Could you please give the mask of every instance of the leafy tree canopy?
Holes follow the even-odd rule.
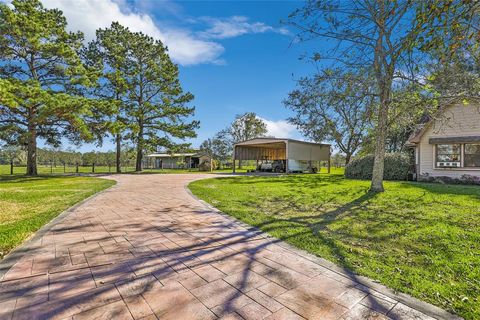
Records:
[[[375,101],[372,88],[374,84],[367,70],[363,70],[355,74],[351,72],[344,72],[339,69],[326,69],[312,77],[306,77],[299,80],[297,89],[291,92],[283,104],[295,113],[293,117],[289,117],[289,122],[297,126],[304,135],[317,142],[328,141],[333,141],[338,148],[344,153],[347,164],[362,142],[371,124],[371,115],[375,106]]]
[[[36,145],[37,137],[43,138],[52,145],[59,145],[62,135],[72,138],[93,139],[87,119],[94,114],[91,111],[92,100],[81,96],[82,87],[92,84],[96,71],[84,66],[78,53],[82,46],[83,36],[82,32],[72,33],[66,31],[67,20],[58,9],[45,9],[39,0],[14,0],[11,7],[5,4],[0,4],[0,79],[1,83],[0,114],[0,130],[2,137],[16,140],[19,144],[27,146],[28,154],[28,174],[36,175]]]
[[[228,129],[234,144],[235,143],[251,139],[265,136],[267,132],[267,128],[265,123],[254,112],[248,112],[241,115],[237,115],[235,119],[232,123]]]

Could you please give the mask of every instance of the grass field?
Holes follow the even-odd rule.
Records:
[[[226,213],[294,245],[363,275],[377,280],[393,289],[406,293],[460,315],[467,319],[480,319],[480,187],[471,186],[447,185],[406,182],[385,182],[386,192],[379,194],[368,194],[369,181],[348,180],[337,174],[317,174],[274,177],[240,177],[211,179],[196,181],[189,186],[193,193]]]
[[[114,181],[96,178],[82,177],[42,176],[31,178],[20,176],[0,177],[0,259],[45,224],[51,220],[64,210],[89,196],[114,184]]]
[[[227,169],[215,170],[212,172],[200,172],[197,167],[191,169],[144,169],[141,173],[175,174],[194,173],[231,173],[233,169]],[[71,174],[76,173],[76,166],[70,166],[64,167],[61,165],[55,167],[38,165],[38,173],[42,175],[52,175]],[[95,173],[100,174],[115,173],[115,167],[101,166],[95,166]],[[11,171],[10,165],[0,165],[0,176],[9,176]],[[14,166],[14,175],[26,175],[26,166]],[[79,166],[79,173],[90,174],[92,173],[92,166]],[[135,167],[122,167],[122,173],[135,173]],[[253,168],[244,167],[244,168],[235,170],[237,173],[241,173]]]
[[[61,164],[55,167],[39,165],[38,168],[38,174],[47,175],[53,174],[76,173],[76,166],[67,166],[64,168]],[[112,173],[115,171],[115,167],[101,166],[95,166],[95,173]],[[14,166],[14,175],[26,175],[26,166]],[[0,165],[0,176],[5,175],[10,175],[10,165]],[[79,166],[79,173],[92,173],[92,166]],[[135,171],[135,167],[122,167],[123,172],[131,172]]]
[[[60,165],[55,167],[45,166],[38,166],[38,174],[47,175],[69,174],[76,173],[76,166],[66,166],[65,171],[63,166]],[[193,167],[192,169],[145,169],[140,173],[157,173],[161,174],[170,173],[175,173],[179,174],[186,173],[203,173]],[[95,166],[95,173],[101,174],[110,173],[115,173],[115,167],[101,166]],[[0,165],[0,176],[9,176],[11,171],[10,165]],[[26,166],[14,166],[14,175],[26,175]],[[92,166],[79,166],[79,173],[92,174]],[[135,167],[122,167],[122,173],[135,173]],[[232,169],[224,169],[220,170],[214,170],[214,173],[228,173],[232,172]],[[246,168],[241,169],[237,169],[237,172],[246,172]],[[202,172],[206,174],[211,172]]]

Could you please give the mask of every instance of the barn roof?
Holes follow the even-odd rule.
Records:
[[[147,157],[165,158],[184,157],[200,157],[204,155],[205,154],[201,153],[195,152],[197,153],[155,153],[147,155]]]

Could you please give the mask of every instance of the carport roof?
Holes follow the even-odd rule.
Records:
[[[271,138],[267,137],[263,138],[256,138],[240,142],[235,144],[235,146],[245,146],[254,145],[271,144],[283,142],[285,143],[292,142],[306,144],[322,146],[330,146],[330,144],[319,143],[309,142],[293,139],[285,138]]]

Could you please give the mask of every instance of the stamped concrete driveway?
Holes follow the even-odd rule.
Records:
[[[441,310],[405,296],[397,296],[364,279],[346,274],[336,267],[271,238],[222,214],[193,198],[185,188],[190,181],[206,176],[193,175],[122,175],[109,177],[118,181],[117,185],[64,214],[0,264],[0,319],[213,319],[217,318],[232,319],[434,319],[424,313],[439,318],[451,316]]]

